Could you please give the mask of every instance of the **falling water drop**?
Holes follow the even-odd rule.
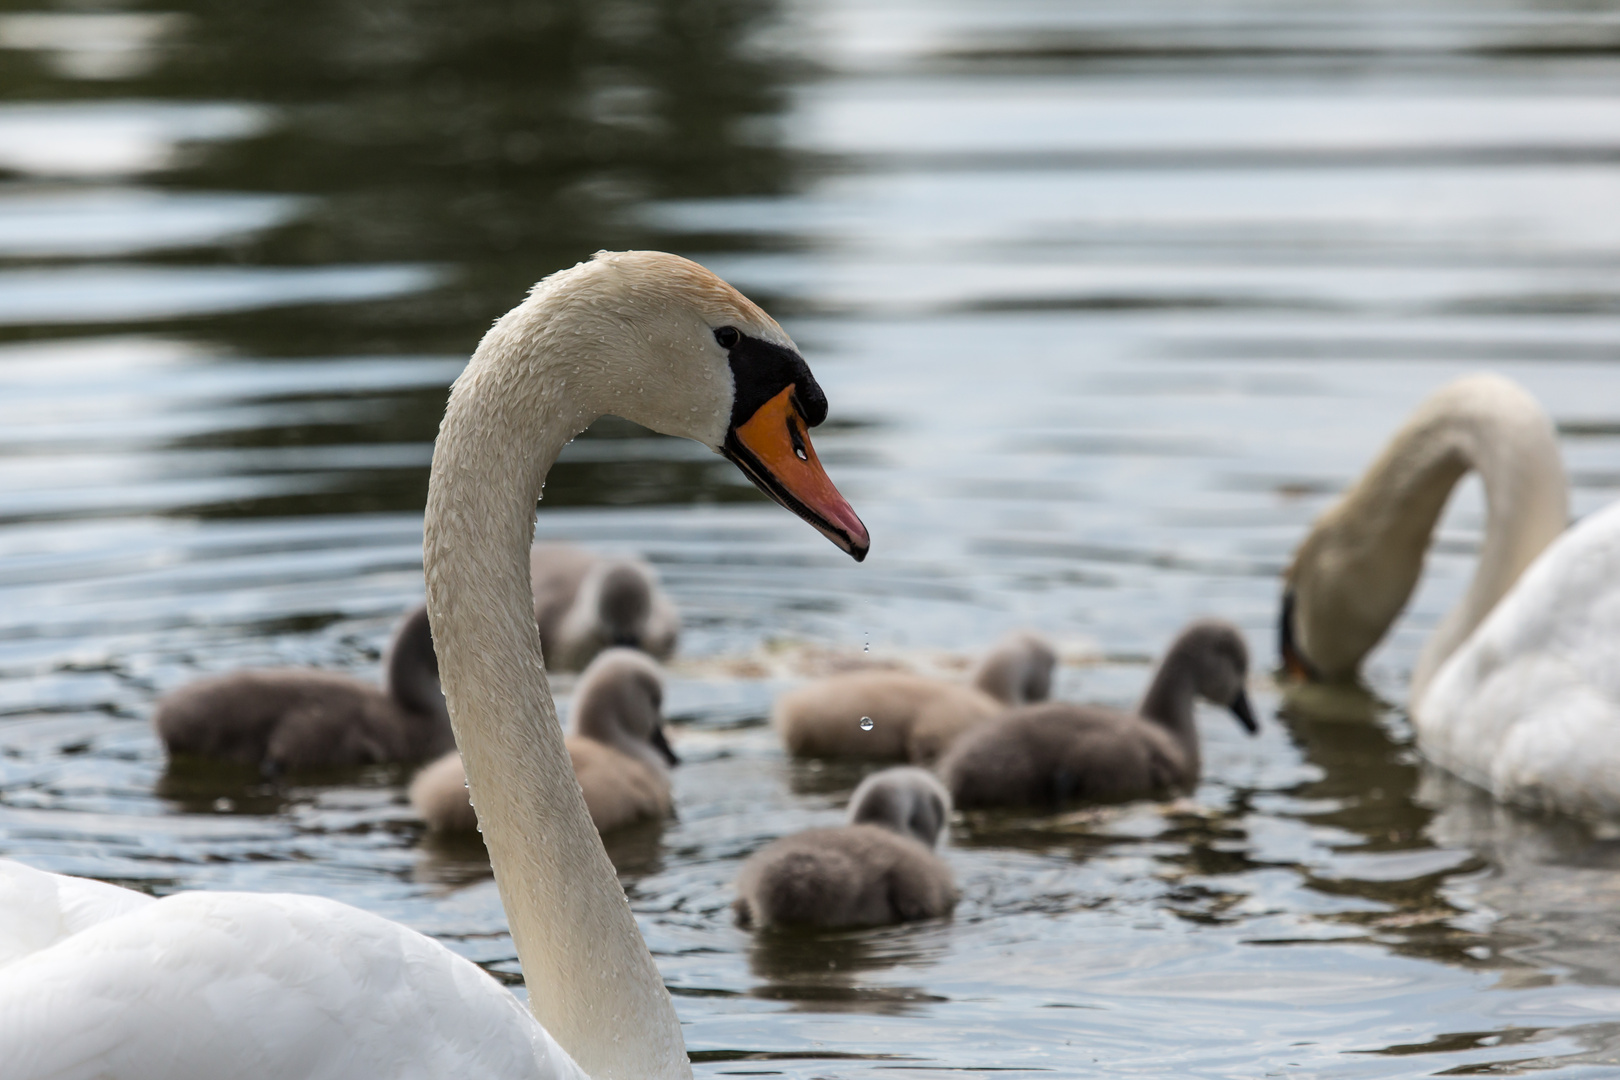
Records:
[[[860,728],[864,731],[871,731],[874,726],[873,720],[869,717],[862,717],[859,724]]]

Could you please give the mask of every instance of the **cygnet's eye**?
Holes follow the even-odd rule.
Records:
[[[722,348],[729,349],[736,345],[740,338],[739,331],[732,326],[723,326],[713,331],[716,341]]]

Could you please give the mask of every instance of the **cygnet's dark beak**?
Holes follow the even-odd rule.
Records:
[[[635,649],[641,648],[638,636],[633,633],[620,633],[613,636],[611,646]]]
[[[1258,724],[1245,690],[1240,689],[1228,706],[1232,713],[1251,735],[1256,735],[1258,731]]]
[[[666,760],[672,766],[680,765],[680,760],[671,747],[666,738],[663,727],[654,728],[649,740],[651,744]]]

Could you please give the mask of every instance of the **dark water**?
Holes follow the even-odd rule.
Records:
[[[1034,626],[1065,642],[1064,697],[1130,702],[1173,631],[1199,613],[1234,618],[1268,666],[1279,572],[1304,529],[1423,393],[1457,374],[1488,367],[1524,381],[1557,417],[1582,514],[1620,490],[1620,10],[1579,3],[928,4],[295,2],[0,5],[0,853],[161,892],[191,887],[310,890],[403,920],[507,976],[516,964],[480,850],[422,839],[393,770],[275,788],[215,775],[170,775],[145,722],[155,695],[201,673],[275,662],[372,672],[392,619],[420,595],[420,505],[444,391],[480,334],[535,278],[606,247],[658,246],[702,259],[779,315],[808,355],[834,407],[817,447],[874,535],[873,557],[857,568],[702,449],[605,420],[570,448],[549,482],[538,533],[652,557],[688,616],[669,701],[680,721],[679,819],[611,842],[702,1075],[887,1076],[995,1068],[1070,1076],[1615,1075],[1620,1050],[1620,834],[1512,814],[1419,765],[1399,707],[1417,646],[1466,581],[1482,521],[1477,490],[1462,492],[1413,610],[1368,667],[1370,693],[1279,698],[1261,672],[1262,737],[1208,713],[1207,781],[1190,801],[1057,818],[985,817],[959,822],[950,854],[966,896],[953,922],[818,938],[750,937],[728,922],[729,883],[741,859],[776,835],[835,820],[857,774],[784,761],[760,720],[802,645],[910,656],[971,652],[1010,626]]]

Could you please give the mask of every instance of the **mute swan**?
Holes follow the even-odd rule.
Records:
[[[660,586],[653,567],[638,559],[601,556],[567,544],[538,544],[531,550],[531,579],[543,656],[550,671],[581,670],[599,651],[610,646],[637,648],[663,661],[673,655],[679,632],[679,614]]]
[[[1439,665],[1468,637],[1535,558],[1568,524],[1567,484],[1551,420],[1533,397],[1512,381],[1492,374],[1461,378],[1436,391],[1420,405],[1353,487],[1314,524],[1286,573],[1279,632],[1284,662],[1292,672],[1318,681],[1341,682],[1353,679],[1361,662],[1385,634],[1415,588],[1432,533],[1455,485],[1471,470],[1481,475],[1487,503],[1486,533],[1475,572],[1463,599],[1448,613],[1425,644],[1411,678],[1408,700],[1418,703]]]
[[[197,757],[254,765],[267,772],[427,759],[443,753],[454,745],[444,701],[425,607],[419,607],[403,619],[393,636],[385,666],[387,691],[346,676],[317,670],[249,670],[203,679],[171,691],[159,703],[152,722],[171,757]]]
[[[1585,815],[1620,816],[1620,681],[1612,655],[1620,631],[1620,506],[1610,506],[1563,533],[1569,496],[1552,421],[1532,397],[1508,379],[1482,375],[1455,381],[1423,402],[1351,491],[1316,524],[1294,558],[1283,599],[1281,633],[1284,661],[1298,674],[1317,679],[1347,678],[1395,618],[1422,569],[1423,549],[1452,485],[1470,468],[1478,471],[1486,489],[1485,539],[1467,592],[1426,643],[1412,676],[1408,700],[1418,747],[1431,761],[1509,802]]]
[[[819,679],[779,696],[772,710],[772,722],[789,752],[796,756],[932,762],[964,731],[1012,706],[1043,700],[1049,695],[1056,653],[1038,634],[1020,632],[1008,635],[980,661],[969,686],[899,671],[855,671]],[[863,717],[873,721],[869,730],[861,722]]]
[[[419,933],[344,905],[310,897],[194,892],[155,901],[1,861],[0,1053],[8,1080],[249,1076],[258,1079],[449,1076],[655,1078],[691,1076],[676,1015],[574,780],[542,664],[528,578],[535,505],[546,473],[566,441],[606,411],[702,443],[734,460],[755,483],[859,560],[868,551],[867,531],[824,474],[805,431],[826,415],[826,400],[788,336],[759,308],[697,264],[658,252],[607,253],[548,278],[488,332],[453,389],[435,449],[425,520],[424,568],[444,688],[534,1014],[474,965]]]
[[[570,716],[572,732],[564,741],[593,823],[603,833],[641,819],[667,817],[672,808],[667,767],[679,762],[665,738],[661,713],[663,688],[660,670],[645,654],[626,648],[611,648],[597,655],[579,679]],[[422,769],[410,784],[409,799],[417,813],[434,831],[474,831],[478,823],[469,799],[460,755],[453,750]]]
[[[919,767],[891,767],[867,777],[851,797],[847,826],[811,830],[778,840],[750,857],[739,874],[734,911],[740,925],[757,927],[791,925],[830,927],[867,926],[945,916],[955,907],[957,893],[949,866],[933,852],[950,814],[950,797],[937,779]]]
[[[1252,735],[1258,730],[1244,687],[1247,670],[1247,648],[1239,631],[1226,622],[1203,619],[1184,630],[1166,654],[1136,714],[1101,707],[1054,703],[1017,708],[966,733],[938,765],[940,774],[958,807],[1055,806],[1072,801],[1111,802],[1157,797],[1193,789],[1201,772],[1200,749],[1194,714],[1195,696],[1226,706]]]

